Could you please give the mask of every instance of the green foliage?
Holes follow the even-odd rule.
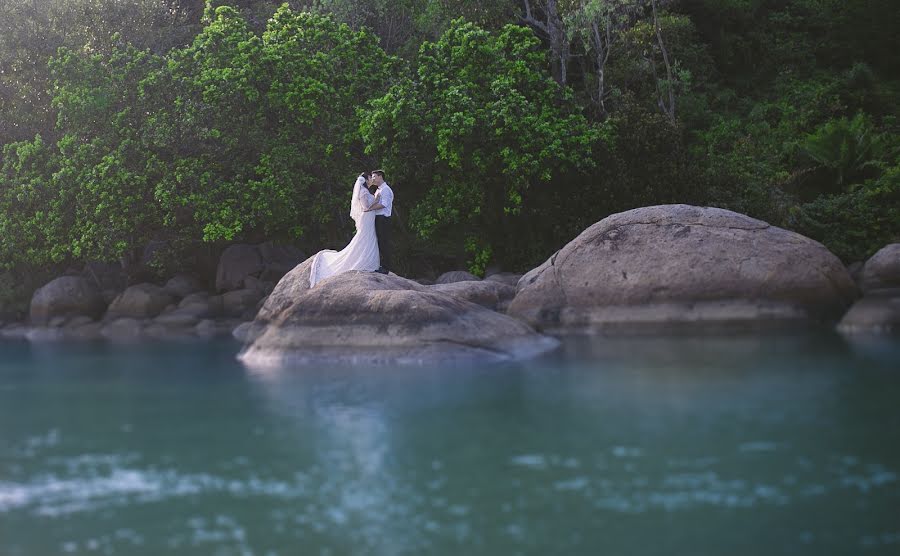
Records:
[[[156,154],[167,169],[156,186],[156,198],[163,209],[166,221],[207,241],[230,240],[254,234],[299,238],[308,228],[316,229],[315,240],[328,235],[339,238],[346,229],[346,184],[362,164],[362,146],[358,133],[357,106],[386,89],[386,84],[397,63],[377,46],[377,42],[368,31],[353,31],[325,16],[295,12],[284,6],[273,15],[264,34],[256,36],[236,11],[224,5],[190,47],[173,53],[166,67],[143,84],[146,97],[158,99],[145,126]]]
[[[871,174],[877,172],[884,159],[894,153],[887,152],[887,138],[883,135],[875,132],[870,117],[861,112],[851,119],[844,117],[830,121],[819,127],[814,133],[807,135],[801,146],[805,154],[816,164],[812,169],[824,171],[824,183],[821,192],[832,193],[845,189],[848,185],[862,181]]]
[[[518,25],[521,3],[496,0],[292,0],[279,8],[277,0],[8,0],[0,3],[0,265],[7,283],[90,259],[137,261],[149,240],[166,242],[159,272],[166,273],[202,251],[205,263],[227,242],[271,239],[298,243],[309,251],[343,245],[353,231],[346,213],[350,184],[359,170],[382,165],[395,189],[398,269],[409,274],[467,264],[476,274],[495,264],[524,271],[608,213],[651,204],[682,202],[723,206],[811,235],[849,262],[898,239],[898,118],[900,114],[900,26],[893,0],[702,0],[658,2],[659,23],[674,73],[667,79],[647,0],[587,0],[556,3],[572,48],[567,75],[572,89],[559,87],[549,75],[549,37]],[[609,60],[599,65],[592,24],[611,22]],[[658,102],[671,89],[675,94],[675,123],[661,113]]]
[[[38,134],[34,140],[8,144],[3,148],[3,162],[0,175],[0,253],[0,270],[12,270],[22,263],[38,266],[59,258],[58,244],[65,225],[59,218],[60,201],[52,184],[52,177],[58,170],[58,159]]]
[[[798,231],[821,242],[847,263],[865,260],[886,244],[896,242],[900,236],[900,165],[886,169],[883,175],[851,189],[847,192],[834,195],[823,195],[792,210],[792,226]]]
[[[415,184],[415,189],[404,190],[412,205],[412,227],[422,240],[434,241],[456,253],[470,253],[472,269],[483,268],[486,259],[513,236],[517,228],[526,224],[519,217],[532,189],[551,186],[559,172],[593,168],[592,149],[599,135],[580,112],[569,91],[559,89],[546,70],[546,57],[530,30],[509,25],[495,34],[458,19],[437,43],[425,43],[419,53],[416,76],[396,84],[366,112],[361,129],[370,153],[376,155],[396,178],[397,183]]]

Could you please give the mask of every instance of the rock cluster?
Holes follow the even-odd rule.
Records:
[[[528,274],[493,273],[483,280],[465,271],[446,272],[433,282],[352,270],[308,287],[311,258],[302,262],[298,251],[269,244],[230,246],[221,256],[212,292],[192,276],[175,276],[162,286],[145,282],[122,289],[110,267],[88,264],[80,276],[60,276],[34,293],[29,327],[14,324],[0,329],[0,335],[27,337],[31,339],[177,337],[231,334],[245,344],[239,359],[252,366],[318,362],[389,363],[508,361],[539,354],[554,348],[559,341],[544,335],[703,326],[763,327],[840,321],[839,330],[852,333],[900,331],[900,244],[888,245],[851,273],[833,254],[812,239],[724,209],[683,205],[662,205],[631,210],[600,220]]]
[[[80,275],[58,277],[37,290],[32,297],[28,323],[12,323],[0,329],[0,337],[26,337],[32,340],[73,339],[135,339],[145,337],[159,337],[170,338],[227,335],[239,324],[253,319],[262,301],[281,276],[303,259],[299,251],[267,242],[259,245],[234,245],[225,250],[220,259],[217,271],[217,293],[209,292],[196,277],[182,274],[174,276],[163,285],[144,282],[124,288],[120,268],[117,274],[116,265],[101,263],[87,263]]]
[[[258,366],[320,362],[415,364],[426,362],[455,363],[473,361],[507,361],[536,355],[556,346],[557,340],[537,334],[530,326],[485,307],[497,303],[506,285],[494,283],[471,282],[475,287],[457,287],[452,284],[428,286],[394,275],[352,271],[331,277],[309,289],[310,259],[293,270],[281,280],[261,309],[247,337],[250,342],[238,357],[247,365]]]

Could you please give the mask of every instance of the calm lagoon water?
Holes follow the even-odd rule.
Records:
[[[313,368],[258,372],[245,369],[233,358],[240,346],[230,341],[125,345],[0,343],[0,555],[69,554],[327,555],[476,554],[652,555],[900,554],[900,339],[847,340],[824,332],[787,335],[571,338],[556,352],[526,363],[478,368]]]

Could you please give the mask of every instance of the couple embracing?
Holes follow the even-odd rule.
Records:
[[[393,191],[385,180],[384,170],[375,170],[371,172],[363,172],[355,182],[351,199],[350,214],[356,225],[356,233],[348,245],[340,251],[324,250],[316,254],[311,265],[310,278],[310,287],[314,287],[317,282],[336,274],[351,270],[372,271],[387,274],[391,265],[390,256],[390,218],[392,214]]]

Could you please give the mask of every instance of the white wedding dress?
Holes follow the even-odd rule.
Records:
[[[374,223],[375,219],[375,212],[364,212],[366,208],[374,202],[374,197],[364,185],[366,180],[360,176],[355,183],[352,194],[350,215],[356,225],[356,233],[348,245],[340,251],[324,250],[316,254],[311,266],[310,279],[310,287],[314,287],[318,282],[336,274],[351,270],[374,271],[380,266],[379,251]]]

